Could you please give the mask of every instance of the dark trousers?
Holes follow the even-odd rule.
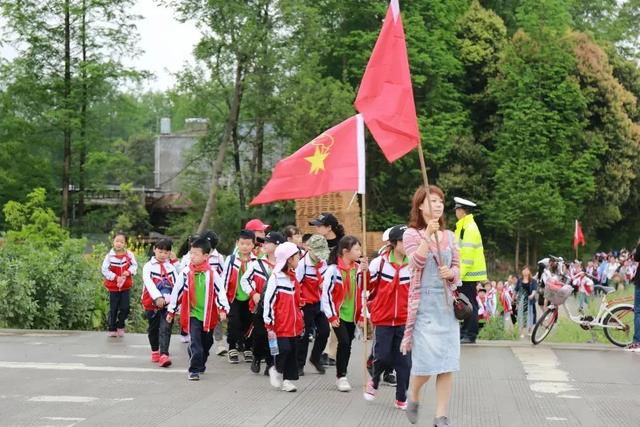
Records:
[[[479,330],[478,319],[478,305],[476,297],[477,295],[476,287],[478,282],[468,282],[464,281],[459,289],[461,293],[467,296],[471,303],[472,303],[473,309],[471,316],[462,323],[461,330],[461,337],[465,337],[475,342]]]
[[[333,328],[338,341],[336,359],[336,370],[337,378],[345,377],[347,374],[347,369],[351,352],[351,347],[355,332],[355,323],[345,321],[340,318],[340,326]]]
[[[320,357],[326,345],[329,335],[329,324],[325,315],[322,311],[319,303],[307,304],[302,307],[305,325],[305,333],[299,337],[298,348],[298,358],[297,362],[299,368],[303,368],[305,364],[309,345],[309,337],[306,331],[316,330],[316,335],[309,360],[315,363],[320,363]]]
[[[145,313],[148,320],[148,337],[151,348],[154,352],[159,350],[161,354],[168,355],[173,322],[170,323],[166,321],[167,312],[166,308],[161,310],[147,310]]]
[[[126,320],[130,311],[130,289],[125,291],[117,292],[109,292],[109,297],[110,305],[108,317],[108,331],[115,331],[118,329],[124,329]]]
[[[275,364],[277,372],[283,375],[283,380],[298,380],[297,359],[297,349],[298,337],[288,337],[284,338],[277,338],[279,354],[275,356]]]
[[[188,348],[188,353],[190,360],[189,372],[204,373],[206,368],[205,366],[208,359],[210,350],[213,344],[213,330],[206,332],[204,331],[203,322],[194,317],[190,317],[189,322],[189,330],[190,342]]]
[[[396,399],[400,401],[406,401],[406,392],[409,385],[409,381],[411,365],[411,359],[410,355],[403,355],[400,351],[400,346],[404,333],[405,326],[376,326],[375,331],[374,359],[373,366],[373,378],[374,388],[378,388],[381,375],[390,368],[394,368],[396,372],[397,383],[396,388]]]
[[[267,333],[263,320],[262,312],[253,314],[254,318],[253,323],[253,331],[251,336],[252,342],[252,350],[255,360],[265,360],[268,366],[273,366],[273,357],[270,352]]]
[[[245,350],[245,336],[251,325],[252,317],[249,308],[249,302],[235,299],[231,305],[228,320],[228,336],[227,340],[229,345],[229,350],[234,349]]]

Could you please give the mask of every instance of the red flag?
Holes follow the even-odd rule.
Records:
[[[580,243],[583,247],[584,246],[586,245],[586,241],[583,233],[581,225],[578,220],[575,220],[575,229],[573,242],[573,246],[574,250],[578,248],[577,247]]]
[[[418,146],[420,140],[405,39],[398,0],[391,0],[383,26],[365,71],[355,102],[356,109],[363,115],[365,123],[387,158],[391,163]]]
[[[251,201],[251,205],[268,203],[279,200],[287,200],[312,197],[334,192],[351,190],[363,194],[365,190],[364,177],[365,168],[364,161],[364,124],[360,115],[356,115],[333,127],[302,147],[292,155],[278,162],[269,181],[260,193]]]

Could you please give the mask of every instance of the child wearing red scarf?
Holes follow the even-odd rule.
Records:
[[[130,290],[133,283],[132,276],[136,274],[138,266],[134,254],[126,249],[127,239],[126,235],[121,232],[115,234],[112,244],[113,248],[105,257],[103,261],[101,271],[104,278],[104,286],[109,291],[110,299],[110,306],[108,320],[108,336],[113,337],[124,337],[125,328],[125,321],[129,315],[130,307]]]
[[[300,285],[296,278],[295,270],[298,264],[300,256],[298,247],[294,243],[286,242],[279,245],[275,250],[276,262],[271,275],[268,280],[264,298],[263,318],[265,327],[268,332],[269,341],[277,340],[278,353],[275,357],[275,365],[269,369],[270,382],[273,387],[289,392],[294,392],[298,389],[291,381],[298,380],[297,357],[297,342],[304,329],[303,315],[300,306]]]
[[[374,358],[371,378],[368,382],[364,395],[365,400],[375,400],[382,373],[389,368],[395,369],[397,376],[395,407],[399,409],[407,409],[406,394],[409,384],[411,360],[409,355],[403,355],[400,351],[400,344],[404,335],[406,321],[410,280],[410,274],[408,260],[402,241],[407,225],[399,225],[390,229],[389,240],[390,249],[372,261],[369,270],[371,277],[368,289],[371,295],[368,305],[371,320],[375,328]]]
[[[213,331],[218,321],[218,317],[222,320],[226,319],[226,315],[230,310],[221,278],[208,261],[208,256],[211,249],[211,242],[203,237],[192,242],[190,252],[191,262],[180,274],[172,292],[170,304],[168,308],[167,321],[172,322],[178,301],[180,304],[180,317],[182,328],[189,333],[190,339],[188,350],[190,361],[188,380],[199,380],[199,375],[205,372],[209,352],[213,344]]]
[[[344,392],[350,391],[351,387],[346,377],[356,325],[361,326],[363,321],[362,310],[362,275],[367,269],[367,262],[364,258],[359,265],[357,261],[363,256],[360,242],[355,236],[345,236],[340,241],[337,248],[329,261],[330,265],[325,273],[321,301],[322,308],[335,334],[338,341],[336,360],[337,379],[336,384],[339,391]]]
[[[243,291],[240,281],[247,269],[250,262],[256,259],[252,251],[255,246],[255,235],[253,231],[242,229],[236,243],[237,253],[229,256],[226,261],[222,277],[231,309],[228,321],[227,340],[229,348],[227,355],[230,364],[239,364],[239,351],[243,351],[244,362],[253,363],[253,354],[250,348],[250,344],[245,345],[245,334],[250,330],[252,317],[249,307],[249,295]]]

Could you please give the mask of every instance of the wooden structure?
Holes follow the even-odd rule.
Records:
[[[318,216],[323,212],[328,212],[334,214],[345,229],[346,234],[354,235],[362,240],[362,229],[361,208],[359,202],[359,197],[354,197],[354,192],[341,192],[327,194],[319,197],[295,200],[296,218],[296,223],[303,233],[314,233],[314,227],[309,225],[309,221]],[[367,249],[372,253],[377,251],[383,244],[381,238],[383,231],[367,231]]]

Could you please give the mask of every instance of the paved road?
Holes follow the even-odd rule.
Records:
[[[146,335],[131,334],[119,339],[107,338],[104,333],[18,331],[0,330],[0,426],[264,426],[408,426],[404,413],[393,408],[394,389],[384,386],[375,402],[365,402],[362,397],[362,345],[358,342],[352,357],[350,379],[355,390],[350,393],[336,392],[332,368],[326,375],[308,374],[298,381],[299,392],[285,393],[271,389],[265,377],[251,373],[246,364],[229,366],[224,358],[213,356],[203,380],[189,383],[186,379],[186,350],[174,334],[171,349],[174,366],[168,369],[155,368],[148,360]],[[486,343],[463,347],[462,370],[456,377],[451,408],[452,426],[640,426],[640,354],[627,353],[612,347],[593,345],[532,347],[526,343]],[[421,425],[428,426],[434,410],[434,387],[430,383],[424,396]]]

